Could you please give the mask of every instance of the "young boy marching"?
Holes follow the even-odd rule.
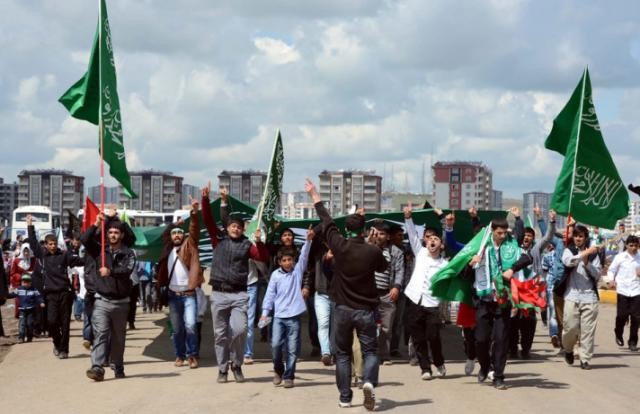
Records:
[[[10,298],[19,298],[19,333],[18,340],[20,343],[27,342],[31,342],[33,337],[33,333],[34,317],[37,306],[43,307],[45,306],[43,298],[39,291],[32,286],[31,276],[28,274],[23,274],[21,278],[21,286],[17,289],[15,293],[9,293],[7,297]]]
[[[298,262],[295,263],[296,252],[294,248],[288,247],[282,247],[277,254],[279,268],[272,273],[263,303],[261,320],[266,320],[270,312],[274,310],[272,345],[273,360],[275,372],[273,382],[277,387],[284,378],[284,388],[292,388],[294,384],[295,370],[297,358],[300,351],[301,341],[301,323],[300,316],[305,312],[306,307],[302,292],[302,279],[307,265],[310,248],[314,234],[313,230],[309,229]],[[283,360],[283,349],[286,349],[286,364]]]

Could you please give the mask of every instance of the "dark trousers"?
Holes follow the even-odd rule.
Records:
[[[406,305],[406,310],[408,313],[408,326],[422,372],[431,372],[431,360],[429,356],[430,351],[433,358],[433,362],[436,367],[441,367],[444,363],[444,358],[442,352],[442,346],[440,334],[441,321],[439,307],[425,307],[414,304],[411,300],[407,300]]]
[[[622,338],[626,322],[630,317],[630,330],[628,342],[629,345],[638,345],[638,331],[640,319],[640,295],[631,297],[618,294],[617,297],[617,312],[615,324],[615,336]]]
[[[375,388],[378,382],[379,361],[377,354],[377,329],[373,310],[364,310],[354,309],[344,305],[336,305],[334,315],[332,328],[335,333],[336,359],[336,381],[340,394],[340,402],[350,402],[352,398],[351,381],[351,363],[354,328],[359,339],[363,356],[363,379],[364,383],[370,382]]]
[[[48,292],[46,296],[47,320],[49,333],[53,340],[54,346],[59,352],[69,353],[70,321],[72,308],[75,298],[75,294],[69,290],[62,292]]]
[[[320,348],[320,343],[318,337],[318,327],[316,315],[315,310],[315,301],[314,296],[316,295],[311,294],[305,302],[307,307],[308,323],[308,332],[310,339],[311,344],[313,348],[319,352]]]
[[[534,338],[537,320],[534,309],[529,311],[527,316],[522,309],[518,311],[515,317],[511,318],[509,332],[509,353],[516,357],[518,350],[518,342],[521,345],[522,353],[526,355],[530,352]]]
[[[134,325],[135,321],[137,306],[137,301],[140,295],[140,290],[139,285],[133,285],[131,289],[129,307],[128,315],[127,320],[130,325]]]
[[[18,335],[20,339],[25,339],[30,341],[33,337],[33,327],[34,323],[35,307],[30,309],[20,309],[19,320],[19,335]]]
[[[486,375],[493,364],[494,376],[495,379],[504,379],[504,371],[506,363],[509,343],[510,305],[502,308],[495,302],[490,302],[480,301],[476,311],[476,325],[475,329],[476,343],[476,349],[481,371]]]
[[[469,360],[475,360],[477,356],[476,347],[475,332],[475,328],[470,328],[466,327],[462,329],[464,349],[465,354]]]

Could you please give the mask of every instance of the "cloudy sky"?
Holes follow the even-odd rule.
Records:
[[[533,190],[552,191],[562,157],[542,148],[552,121],[573,91],[585,66],[589,65],[596,107],[606,142],[625,182],[640,183],[640,1],[566,1],[308,0],[109,0],[108,5],[116,62],[129,169],[166,169],[184,177],[187,183],[201,185],[224,169],[266,169],[276,129],[282,129],[286,160],[285,191],[302,189],[303,176],[316,177],[322,169],[373,168],[391,185],[392,178],[397,190],[420,191],[422,164],[431,160],[483,160],[494,171],[494,187],[512,198]],[[0,144],[2,157],[0,176],[11,182],[21,168],[61,167],[87,177],[87,185],[98,184],[97,127],[71,118],[56,99],[85,72],[97,21],[98,1],[78,0],[54,1],[0,0]]]

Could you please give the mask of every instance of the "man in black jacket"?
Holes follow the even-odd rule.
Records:
[[[336,380],[340,395],[339,406],[345,408],[351,406],[352,392],[350,387],[351,379],[351,365],[353,332],[355,328],[364,357],[363,376],[364,407],[368,410],[373,410],[375,406],[374,388],[378,382],[379,363],[377,353],[376,319],[374,314],[379,302],[379,298],[375,280],[375,271],[384,272],[388,264],[382,252],[377,246],[366,243],[364,239],[365,221],[364,216],[359,214],[350,215],[345,220],[345,228],[350,238],[345,239],[340,232],[324,206],[314,184],[308,178],[304,188],[314,202],[317,213],[322,222],[325,239],[334,256],[334,269],[331,284],[330,294],[335,302],[334,326],[337,361],[336,366]]]
[[[40,244],[36,237],[31,215],[27,215],[26,221],[28,228],[28,242],[40,264],[44,282],[43,289],[46,300],[48,330],[53,340],[54,347],[53,352],[55,356],[61,359],[68,359],[69,347],[70,316],[75,296],[68,275],[68,267],[83,266],[82,259],[58,248],[56,235],[46,234],[44,248]]]
[[[108,359],[114,369],[116,378],[124,378],[123,356],[125,345],[126,328],[129,305],[129,297],[131,289],[131,274],[135,268],[136,262],[135,252],[122,243],[126,232],[126,225],[118,220],[110,221],[106,230],[107,245],[104,250],[104,262],[102,255],[102,250],[97,231],[104,217],[102,212],[97,218],[95,224],[89,228],[82,238],[87,254],[95,259],[96,268],[92,268],[92,272],[97,274],[87,275],[95,282],[95,301],[91,319],[94,337],[91,359],[92,367],[86,371],[87,377],[96,381],[102,381],[104,377],[104,371],[102,367]]]

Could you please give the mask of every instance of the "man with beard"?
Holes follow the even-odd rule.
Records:
[[[422,246],[422,241],[412,220],[412,207],[410,203],[404,208],[405,228],[413,251],[415,255],[415,266],[409,282],[405,290],[405,294],[408,299],[406,307],[408,326],[421,370],[421,379],[426,380],[432,380],[430,352],[439,377],[444,377],[446,373],[440,335],[441,320],[439,307],[440,300],[432,296],[430,291],[431,279],[435,273],[447,264],[446,260],[441,257],[442,249],[442,241],[436,229],[425,229],[423,237],[426,246]]]
[[[162,236],[164,247],[158,266],[158,283],[162,286],[168,286],[168,294],[171,322],[174,332],[172,337],[176,359],[174,365],[180,368],[187,361],[190,368],[194,369],[198,367],[197,355],[199,355],[198,339],[196,326],[197,320],[197,307],[196,290],[204,281],[200,266],[198,250],[199,231],[198,218],[198,208],[199,204],[196,200],[192,200],[190,215],[189,235],[185,238],[184,231],[180,226],[181,222],[168,225]]]
[[[93,280],[95,291],[94,296],[95,300],[91,316],[91,321],[94,338],[91,354],[91,368],[85,372],[87,377],[97,382],[104,380],[104,371],[103,366],[108,360],[115,374],[115,378],[125,378],[123,357],[125,346],[126,328],[131,288],[131,281],[130,277],[136,266],[136,259],[134,251],[122,243],[126,233],[126,224],[118,220],[112,220],[105,226],[107,246],[103,250],[97,232],[104,219],[104,213],[100,213],[96,219],[95,224],[89,227],[82,238],[87,254],[93,258],[97,269],[91,267],[92,274],[86,275]]]

